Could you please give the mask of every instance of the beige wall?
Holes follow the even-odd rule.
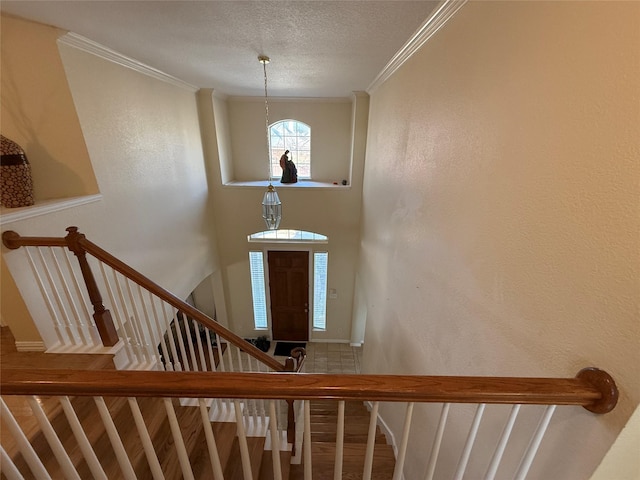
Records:
[[[372,94],[363,201],[363,234],[358,278],[366,299],[367,328],[365,338],[364,367],[366,372],[421,374],[549,376],[571,377],[590,364],[610,371],[622,391],[618,408],[609,415],[595,416],[580,408],[562,408],[557,414],[529,478],[587,479],[640,400],[639,298],[640,276],[639,155],[640,3],[632,2],[470,2],[383,85]],[[412,431],[412,445],[421,445],[408,455],[405,478],[421,478],[425,472],[424,453],[430,445],[438,412],[419,408],[416,416],[427,423]],[[436,476],[448,479],[456,465],[460,445],[446,442]],[[490,416],[481,429],[480,449],[491,451],[503,424]],[[383,408],[383,416],[398,436],[403,414],[399,409]],[[466,412],[451,424],[452,430],[466,436],[470,412]],[[483,476],[487,464],[472,457],[469,478]],[[511,454],[506,465],[515,468],[519,459]]]
[[[311,180],[322,182],[340,182],[344,179],[349,179],[351,155],[351,101],[347,97],[343,100],[299,99],[281,100],[269,99],[269,124],[286,119],[294,119],[305,123],[311,127]],[[268,171],[264,98],[239,98],[233,97],[228,100],[229,124],[235,176],[234,180],[244,181],[267,180]]]
[[[356,148],[352,154],[351,138],[354,131],[357,145],[363,144],[366,137],[366,124],[368,113],[368,96],[362,95],[350,103],[338,102],[340,113],[336,125],[335,138],[345,136],[346,159],[342,167],[346,173],[354,165],[353,187],[321,188],[276,185],[283,207],[283,219],[280,227],[318,232],[329,237],[329,244],[313,247],[318,251],[329,251],[329,271],[328,288],[337,290],[338,298],[327,300],[327,331],[311,332],[311,339],[349,341],[351,336],[352,301],[360,230],[359,224],[361,203],[362,166],[364,159],[364,148]],[[254,330],[248,255],[249,251],[284,247],[271,245],[248,244],[247,235],[264,230],[264,223],[261,217],[261,203],[266,187],[250,186],[218,186],[225,172],[229,172],[224,146],[229,144],[229,138],[223,135],[237,136],[233,120],[229,120],[230,126],[225,126],[226,112],[233,118],[231,103],[202,89],[198,95],[206,157],[212,174],[215,220],[222,272],[220,285],[225,299],[226,317],[232,329],[239,335],[254,336],[265,333]],[[233,167],[237,178],[240,161],[233,152]],[[346,125],[339,119],[346,105]],[[318,102],[304,102],[300,109],[307,109],[307,104],[319,106]],[[261,158],[265,159],[264,171],[266,177],[266,143]],[[309,249],[308,245],[286,247],[292,249]],[[235,101],[244,106],[253,105],[252,101]],[[256,115],[264,117],[264,112],[257,110]],[[257,180],[266,180],[257,176]]]
[[[212,240],[212,219],[195,96],[194,92],[151,77],[72,47],[62,44],[59,55],[65,68],[66,79],[51,79],[52,83],[68,81],[74,102],[65,108],[72,110],[75,105],[87,148],[103,198],[100,202],[82,206],[47,215],[1,225],[3,230],[12,229],[24,235],[64,236],[65,226],[76,225],[92,240],[178,296],[185,298],[201,281],[215,270],[215,244]],[[3,255],[25,297],[37,287],[27,277],[20,250],[8,252],[3,249]],[[7,92],[3,89],[3,106]]]
[[[1,75],[2,107],[0,116],[3,135],[15,141],[24,149],[31,164],[35,196],[36,201],[98,193],[98,187],[78,120],[55,41],[64,31],[9,16],[1,15]]]

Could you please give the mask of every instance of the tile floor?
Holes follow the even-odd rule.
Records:
[[[360,373],[360,369],[362,357],[362,347],[352,347],[348,344],[338,343],[307,342],[306,350],[307,354],[304,369],[304,373],[328,373],[347,374]],[[280,359],[285,357],[275,357]]]

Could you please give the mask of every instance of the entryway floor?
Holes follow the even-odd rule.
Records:
[[[347,374],[355,374],[360,373],[360,369],[362,357],[362,347],[352,347],[348,344],[344,343],[307,342],[306,348],[307,356],[304,367],[304,373],[324,373]],[[274,346],[272,341],[272,346],[269,353],[273,355]],[[282,362],[285,357],[276,357]]]

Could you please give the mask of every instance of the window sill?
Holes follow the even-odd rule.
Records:
[[[13,208],[2,207],[0,211],[0,220],[2,224],[14,222],[63,210],[95,202],[102,200],[102,194],[96,194],[92,195],[88,195],[63,199],[55,199],[36,202],[33,206]]]
[[[310,180],[300,180],[296,183],[288,184],[283,184],[276,180],[275,180],[270,183],[276,188],[283,188],[287,189],[292,188],[294,189],[299,188],[313,188],[334,189],[339,190],[350,189],[351,185],[343,185],[336,183],[319,182]],[[224,187],[253,187],[266,188],[270,182],[263,180],[261,181],[232,181],[224,184]]]

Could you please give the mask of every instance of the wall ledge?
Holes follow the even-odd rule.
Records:
[[[324,189],[347,190],[351,190],[351,184],[346,185],[336,184],[325,182],[319,182],[308,180],[300,180],[296,183],[292,184],[283,184],[278,181],[271,182],[272,185],[277,189],[320,188]],[[270,182],[264,180],[260,181],[232,181],[224,184],[223,187],[252,187],[267,188]]]
[[[15,208],[9,208],[3,207],[0,211],[0,223],[4,224],[23,220],[83,205],[100,201],[102,200],[102,194],[90,195],[60,199],[41,201],[32,206]]]

